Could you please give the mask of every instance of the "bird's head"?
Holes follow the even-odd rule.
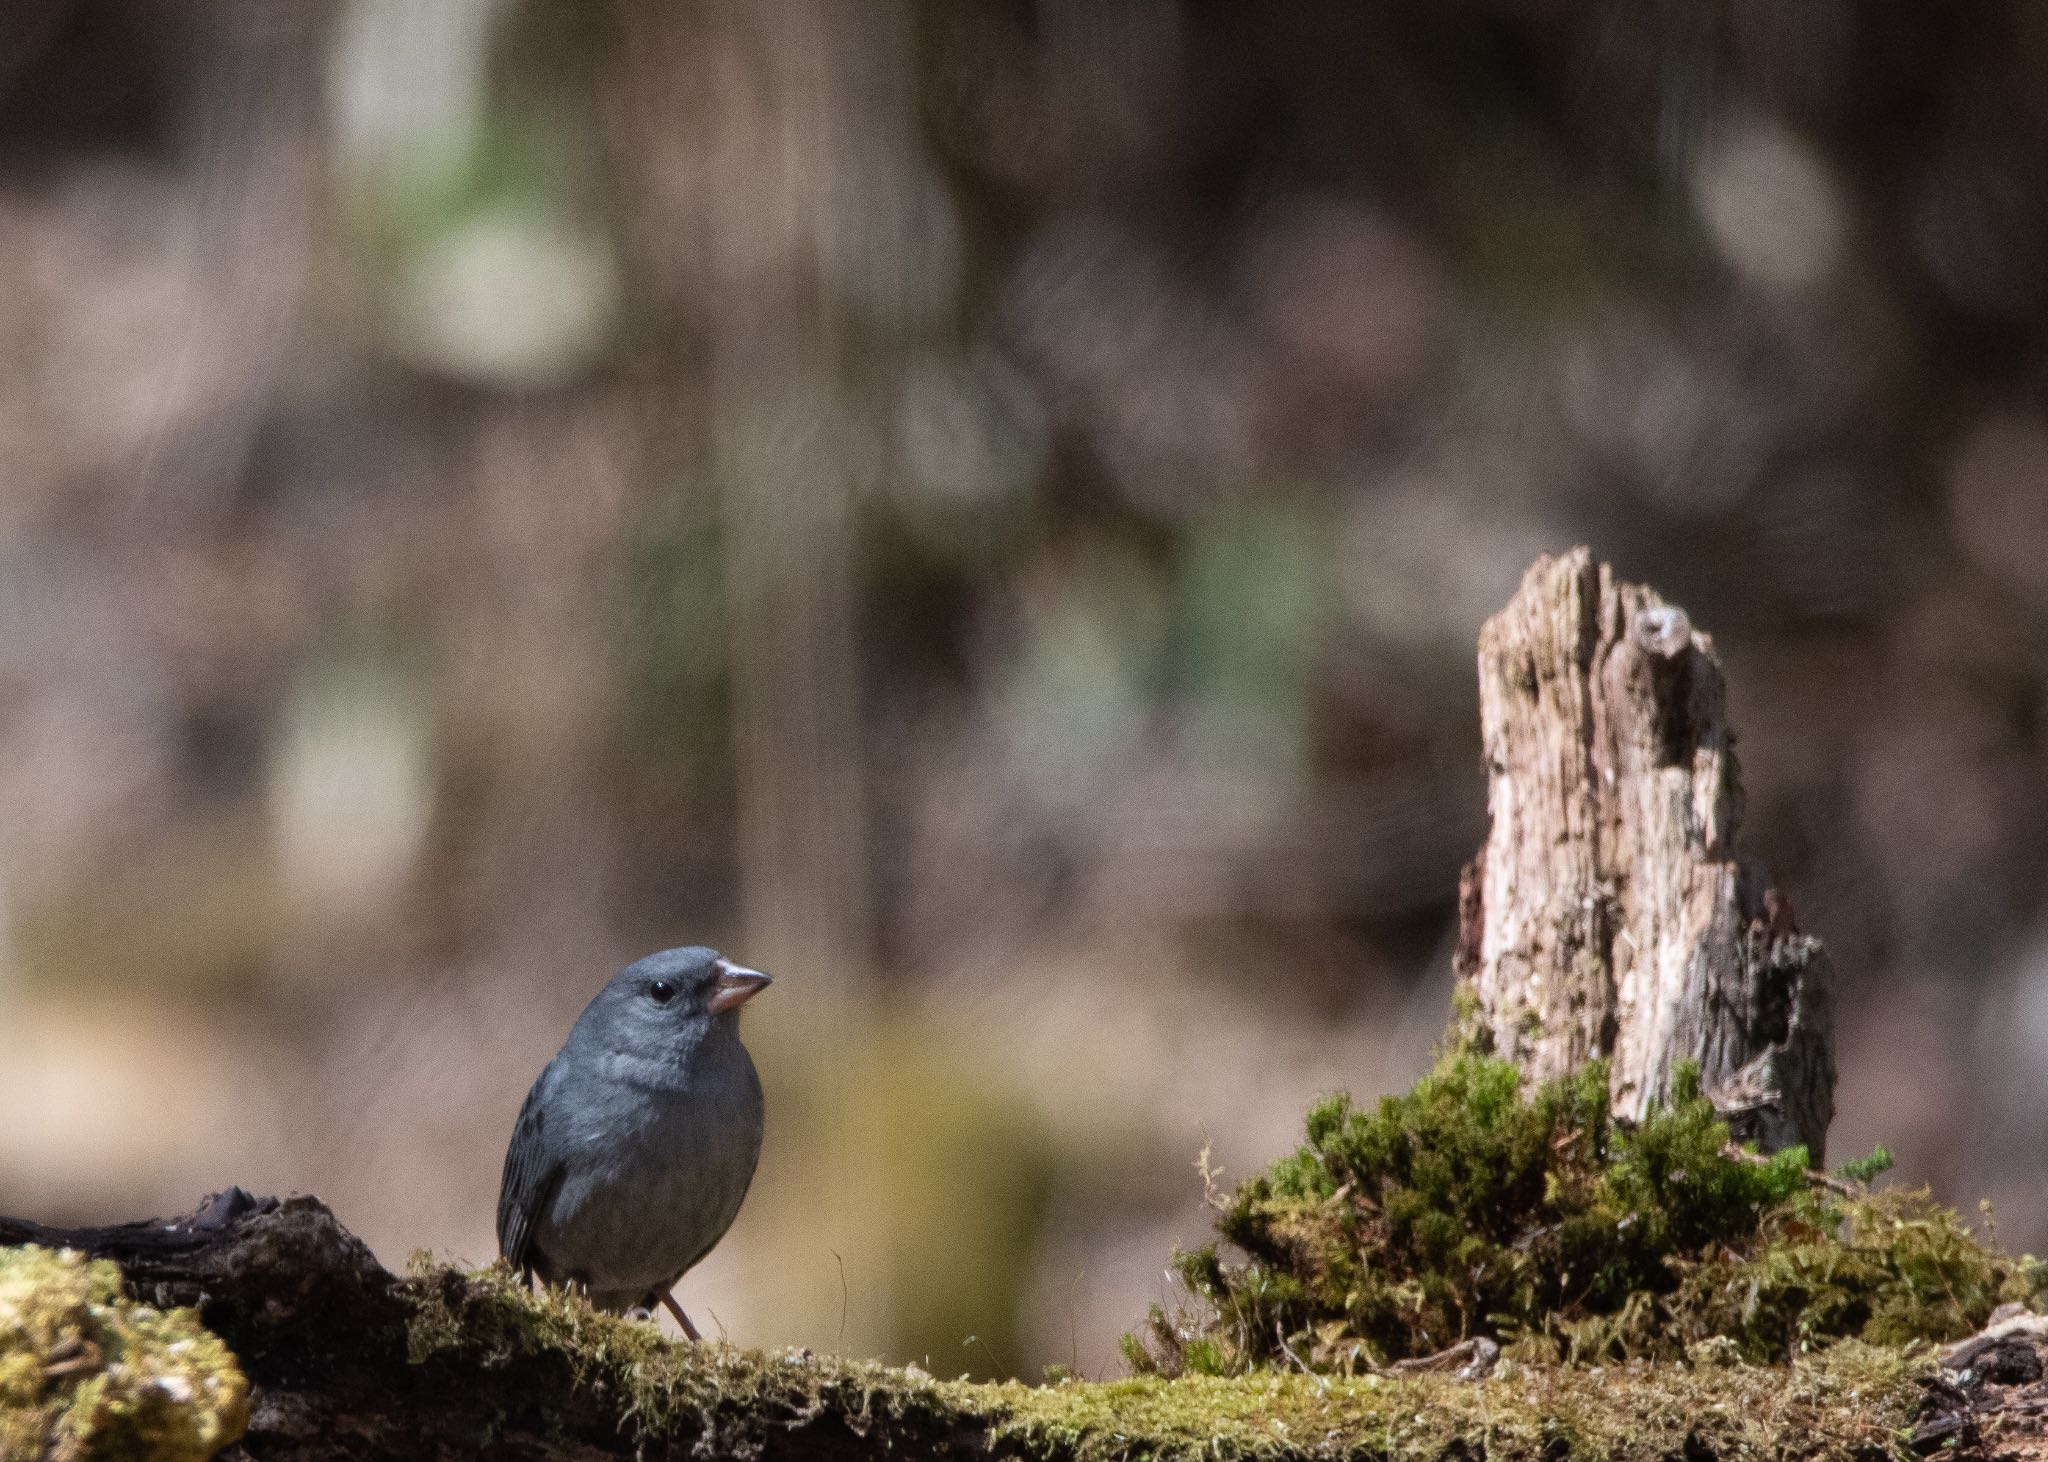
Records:
[[[655,1057],[692,1048],[714,1032],[736,1033],[738,1010],[771,982],[769,975],[743,967],[706,947],[686,947],[654,953],[620,970],[593,1004],[617,1049]]]

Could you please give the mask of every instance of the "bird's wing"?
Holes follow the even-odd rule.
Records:
[[[535,1267],[533,1232],[536,1220],[552,1198],[563,1177],[564,1167],[545,1131],[545,1098],[556,1077],[557,1065],[552,1061],[531,1088],[519,1115],[505,1161],[497,1217],[497,1231],[501,1255],[522,1273]]]

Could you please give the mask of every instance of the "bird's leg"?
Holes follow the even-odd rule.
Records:
[[[663,1291],[660,1296],[660,1301],[676,1319],[687,1338],[692,1341],[701,1341],[702,1337],[674,1297],[670,1291]]]

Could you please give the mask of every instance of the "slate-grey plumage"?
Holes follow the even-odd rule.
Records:
[[[707,948],[688,947],[653,954],[621,970],[587,1006],[525,1100],[506,1156],[497,1219],[500,1253],[523,1272],[584,1287],[594,1305],[617,1312],[665,1303],[692,1340],[699,1334],[669,1291],[723,1236],[738,1212],[758,1161],[764,1107],[758,1076],[738,1034],[738,1009],[770,982],[768,976],[735,964]]]

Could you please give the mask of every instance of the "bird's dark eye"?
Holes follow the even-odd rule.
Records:
[[[666,1004],[677,994],[677,988],[672,982],[664,979],[652,982],[648,987],[647,994],[658,1003]]]

